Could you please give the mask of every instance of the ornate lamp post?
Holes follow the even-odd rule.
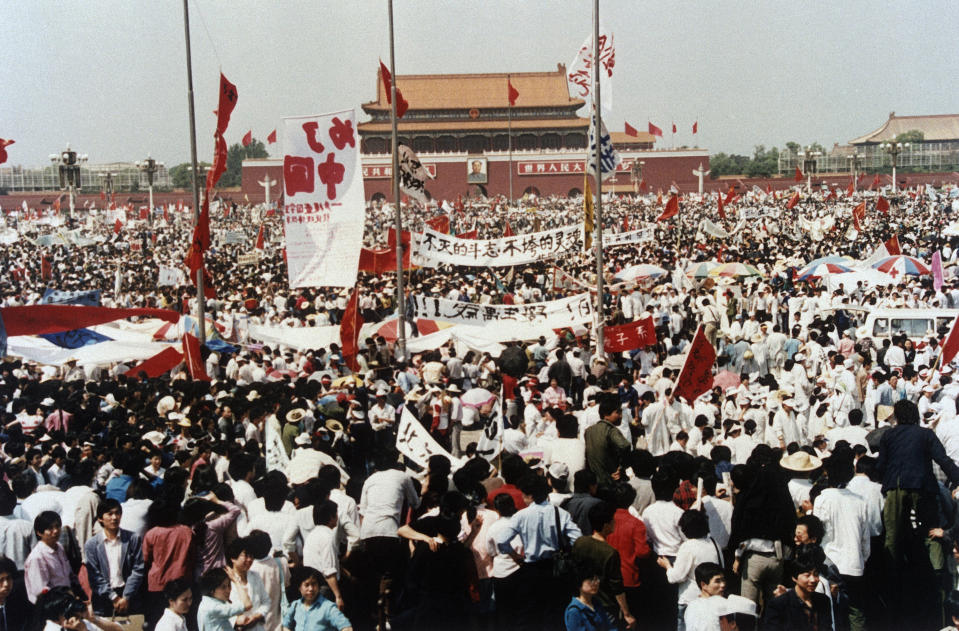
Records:
[[[896,171],[899,154],[910,147],[910,143],[886,142],[879,145],[880,149],[891,156],[892,160],[892,191],[894,195],[897,191]]]
[[[856,153],[847,156],[850,166],[850,170],[853,180],[854,193],[858,188],[858,172],[863,164],[864,155],[860,153]]]
[[[798,156],[802,159],[803,165],[803,169],[807,175],[807,194],[811,194],[811,174],[815,171],[817,163],[817,158],[822,155],[822,152],[813,150],[807,146],[804,151],[799,151]]]
[[[638,194],[639,190],[639,186],[642,180],[645,161],[634,161],[630,174],[632,181],[634,190],[634,194]]]
[[[158,168],[162,167],[164,163],[155,161],[148,153],[147,159],[143,161],[135,162],[136,167],[147,175],[149,196],[149,211],[148,215],[150,225],[152,225],[154,212],[153,189],[154,178]]]
[[[74,218],[76,192],[81,186],[81,164],[86,163],[89,157],[85,154],[79,154],[75,151],[71,150],[68,142],[66,149],[57,154],[50,154],[49,158],[52,164],[57,166],[59,171],[59,182],[61,190],[68,189],[69,195],[70,217]]]

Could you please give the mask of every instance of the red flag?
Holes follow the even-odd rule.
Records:
[[[855,182],[851,180],[848,185],[846,191],[847,196],[851,196],[854,194],[855,186]]]
[[[250,130],[243,136],[242,140],[242,144],[244,147],[248,147],[252,142],[252,130]]]
[[[474,228],[472,230],[460,233],[458,235],[454,235],[458,238],[465,239],[470,239],[474,240],[478,238],[478,230]]]
[[[858,231],[861,231],[860,222],[865,218],[866,210],[865,202],[860,202],[852,211],[852,217],[855,229]]]
[[[106,196],[105,191],[101,191],[100,193],[100,197],[101,201],[105,201],[106,200]]]
[[[52,279],[52,265],[49,259],[44,255],[41,258],[41,280],[48,280]],[[8,333],[8,335],[13,335],[12,333]]]
[[[612,353],[632,350],[656,344],[657,340],[652,317],[645,317],[634,322],[618,326],[604,326],[604,351]]]
[[[145,220],[149,219],[149,209],[145,207],[141,207],[139,210],[139,217],[141,220]]]
[[[629,136],[638,137],[638,131],[627,122],[624,122],[624,133]]]
[[[735,196],[735,187],[731,187],[726,195],[723,203],[726,205],[730,204]]]
[[[881,182],[880,175],[877,173],[874,178],[873,181],[870,186],[870,190],[871,190],[880,186]]]
[[[114,225],[114,230],[113,230],[115,234],[119,234],[120,233],[122,229],[122,225],[121,221],[117,218]]]
[[[657,223],[678,215],[679,209],[678,197],[676,194],[672,194],[669,199],[661,215],[656,218]]]
[[[183,354],[172,347],[169,347],[135,366],[124,373],[128,377],[135,378],[139,378],[139,373],[144,372],[148,378],[155,378],[164,374],[175,367],[183,361]]]
[[[692,129],[692,133],[695,134],[698,132],[698,121],[697,121],[693,123]]]
[[[507,219],[503,235],[504,238],[514,236],[515,234],[510,224]]]
[[[387,103],[392,105],[392,97],[391,93],[392,83],[392,78],[391,74],[381,60],[380,62],[381,76],[384,86],[386,95]],[[408,102],[404,99],[398,86],[395,91],[397,96],[396,113],[398,118],[402,118],[409,106]]]
[[[683,397],[690,405],[700,395],[710,390],[713,381],[712,368],[716,358],[716,352],[705,336],[702,325],[697,331],[675,386],[673,393],[673,397]]]
[[[6,147],[16,142],[13,140],[4,139],[0,138],[0,164],[7,162],[8,156],[6,151]]]
[[[340,325],[340,341],[343,356],[351,370],[358,371],[359,367],[356,358],[358,351],[357,343],[360,330],[364,322],[358,308],[358,291],[354,289],[346,305]]]
[[[444,214],[445,215],[439,215],[426,221],[426,224],[432,229],[438,232],[449,234],[450,228],[450,220],[449,216]],[[404,239],[404,244],[408,244],[408,239]],[[394,241],[395,239],[395,231],[394,233]]]
[[[650,122],[648,124],[648,133],[654,136],[663,137],[663,133],[662,130]]]
[[[642,191],[647,191],[648,189],[648,185],[645,179],[643,177],[640,181],[639,186],[639,190]]]
[[[717,190],[718,208],[718,214],[721,219],[726,219],[724,208],[724,203],[723,196]]]
[[[804,178],[803,172],[799,169],[798,165],[795,169],[795,171],[794,180],[797,182],[801,182]]]
[[[880,195],[877,200],[876,205],[877,210],[884,213],[888,213],[890,207],[888,201],[884,197]]]
[[[941,358],[940,367],[949,364],[955,357],[959,351],[959,316],[953,323],[948,334],[941,344]]]
[[[54,201],[53,206],[54,209],[59,215],[61,211],[61,202],[59,197]]]
[[[885,242],[884,245],[887,251],[889,256],[901,255],[902,253],[897,234],[895,235]]]
[[[787,209],[793,209],[798,203],[800,199],[800,195],[797,190],[791,197],[787,203]]]
[[[510,79],[508,77],[508,99],[510,107],[515,107],[518,98],[520,94],[516,88],[512,84]]]
[[[220,80],[219,98],[217,112],[217,125],[216,130],[221,134],[225,132],[228,126],[231,115],[236,105],[238,94],[236,87],[221,73]]]
[[[255,246],[255,249],[264,250],[264,225],[261,224],[259,228]]]
[[[272,144],[276,143],[277,139],[276,133],[276,129],[275,129],[268,135],[267,140],[268,144]]]
[[[720,246],[718,250],[717,249],[717,254],[716,256],[717,262],[722,263],[723,261],[723,255],[725,248],[724,244],[720,244]]]
[[[623,231],[625,232],[629,231],[630,227],[628,217],[628,215],[624,215],[623,220]]]
[[[183,354],[189,373],[194,381],[211,381],[211,378],[207,375],[201,353],[199,341],[196,337],[189,333],[185,333],[182,339]]]
[[[675,123],[672,123],[672,132],[673,134],[677,133],[677,127]]]

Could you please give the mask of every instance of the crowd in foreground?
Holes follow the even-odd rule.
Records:
[[[878,339],[858,326],[870,309],[959,307],[959,284],[949,278],[956,245],[942,235],[952,205],[925,195],[903,196],[850,240],[852,200],[809,199],[787,212],[785,201],[755,200],[761,216],[723,242],[696,232],[712,211],[710,200],[685,201],[678,225],[657,225],[653,241],[610,251],[610,274],[638,262],[680,271],[639,285],[616,283],[603,299],[610,325],[653,318],[657,344],[621,353],[598,353],[587,334],[571,329],[485,351],[448,345],[398,360],[392,339],[364,338],[353,371],[338,345],[321,348],[268,347],[237,336],[234,319],[298,328],[336,324],[344,306],[338,293],[287,289],[278,249],[253,270],[236,266],[237,248],[221,247],[210,255],[218,296],[208,307],[239,350],[205,354],[210,382],[192,380],[183,367],[155,380],[125,375],[130,365],[52,367],[9,358],[1,366],[3,484],[0,491],[0,630],[65,627],[118,631],[131,615],[154,630],[485,629],[934,629],[959,626],[959,599],[955,597],[958,525],[952,488],[959,484],[959,421],[952,367],[936,360],[946,330],[910,331]],[[155,287],[161,245],[187,242],[185,225],[142,226],[144,247],[138,255],[110,243],[78,251],[56,251],[49,287],[113,289],[118,261],[124,265],[122,289],[107,300],[119,306],[191,307],[190,286]],[[418,270],[409,275],[413,290],[476,303],[549,300],[583,289],[556,285],[551,263],[519,269],[508,285],[494,272],[462,269]],[[885,285],[858,283],[827,289],[826,278],[800,283],[793,270],[830,253],[861,259],[895,233],[907,253],[927,261],[936,249],[946,264],[946,283],[937,289],[931,276],[904,275]],[[701,324],[717,350],[713,388],[692,402],[673,396],[683,355]],[[576,200],[541,200],[536,213],[503,211],[517,232],[564,225]],[[421,462],[402,455],[396,429],[406,411],[445,449]],[[718,258],[755,264],[760,275],[727,283],[687,276],[688,266]],[[651,199],[610,201],[607,227],[646,225],[660,210]],[[362,277],[364,319],[375,321],[391,313],[390,275]],[[4,306],[36,302],[45,284],[29,270],[3,279]],[[466,207],[453,219],[491,238],[502,226],[488,221],[489,208]],[[479,454],[482,431],[499,411],[507,422],[496,454]],[[562,264],[566,274],[589,285],[592,256],[578,254]],[[372,208],[367,219],[375,242],[388,211]],[[7,272],[22,265],[15,245],[0,255]],[[463,394],[480,389],[503,397],[477,405]],[[781,221],[789,212],[815,225],[795,231]],[[238,226],[235,214],[214,229]],[[420,209],[410,228],[431,215]]]

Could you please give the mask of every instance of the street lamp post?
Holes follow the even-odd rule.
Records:
[[[155,160],[148,154],[148,158],[140,162],[135,162],[135,166],[147,175],[149,196],[149,209],[148,216],[151,227],[153,223],[154,208],[153,189],[154,176],[158,169],[164,164]]]
[[[864,154],[859,153],[855,153],[846,157],[850,164],[850,169],[853,180],[853,187],[854,193],[858,188],[858,172],[863,163]]]
[[[113,177],[118,174],[110,172],[109,172],[99,174],[104,180],[104,195],[112,201],[114,192],[114,186]]]
[[[910,144],[911,143],[891,142],[880,143],[880,149],[891,156],[892,160],[892,192],[894,195],[897,191],[896,172],[898,157],[901,152],[909,148]]]
[[[58,154],[49,154],[50,162],[58,167],[60,190],[69,189],[69,195],[70,217],[74,219],[76,191],[81,187],[81,164],[86,163],[89,157],[85,154],[79,154],[75,151],[71,150],[68,142],[66,149]]]
[[[822,152],[813,150],[807,146],[804,151],[799,151],[798,156],[803,160],[803,169],[807,175],[807,194],[811,194],[811,176],[813,171],[815,171],[817,163],[817,158],[822,155]]]
[[[634,161],[631,171],[631,177],[634,189],[634,194],[638,194],[639,190],[639,186],[642,180],[645,161]]]

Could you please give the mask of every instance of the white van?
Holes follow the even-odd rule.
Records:
[[[878,308],[870,311],[866,318],[865,324],[856,330],[857,339],[872,338],[880,347],[882,339],[890,339],[894,335],[903,334],[915,342],[932,337],[941,338],[940,331],[948,331],[959,314],[959,309],[934,309]]]

